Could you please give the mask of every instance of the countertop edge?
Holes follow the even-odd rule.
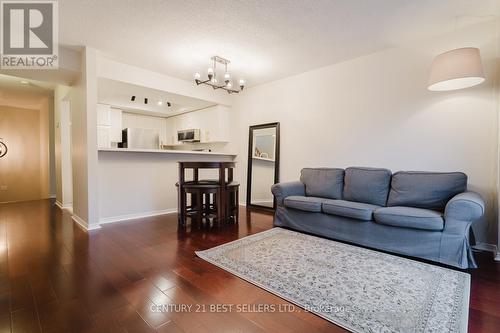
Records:
[[[131,153],[148,153],[171,154],[182,154],[205,155],[213,155],[234,156],[238,155],[233,153],[219,152],[212,152],[196,151],[176,150],[172,150],[150,149],[140,149],[118,148],[99,148],[97,152],[108,152]]]

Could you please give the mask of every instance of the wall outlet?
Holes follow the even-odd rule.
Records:
[[[8,190],[8,186],[6,185],[0,185],[0,191],[7,191]]]

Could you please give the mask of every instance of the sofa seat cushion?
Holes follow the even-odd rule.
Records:
[[[285,207],[311,212],[321,212],[321,208],[322,204],[325,200],[324,198],[313,197],[301,196],[289,196],[284,199],[284,203]]]
[[[362,203],[343,200],[326,200],[322,206],[322,211],[327,214],[342,216],[360,220],[364,221],[368,221],[372,220],[373,212],[382,207],[375,205]]]
[[[391,177],[391,171],[387,169],[360,167],[350,167],[345,170],[344,187],[344,192],[343,199],[349,201],[353,201],[382,206],[386,206],[387,199],[390,187]]]
[[[344,170],[336,168],[304,168],[301,172],[300,180],[305,186],[305,191],[307,196],[315,197],[319,197],[331,199],[341,199],[344,183]]]
[[[375,221],[381,224],[409,228],[440,231],[444,229],[444,222],[442,213],[433,210],[409,207],[397,206],[393,207],[388,207],[377,209],[374,213],[374,217]]]

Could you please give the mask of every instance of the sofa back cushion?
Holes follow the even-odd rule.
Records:
[[[343,200],[352,201],[364,203],[381,206],[385,206],[386,204],[391,182],[391,171],[386,169],[359,167],[350,167],[345,170],[344,187],[344,193]]]
[[[337,168],[304,168],[301,172],[300,180],[305,186],[305,191],[307,196],[335,199],[342,199],[342,194],[344,178],[344,170]]]
[[[443,211],[448,201],[454,196],[467,190],[467,177],[464,173],[458,172],[445,173],[429,172],[401,171],[394,174],[392,178],[391,187],[387,206],[404,206],[431,209]]]

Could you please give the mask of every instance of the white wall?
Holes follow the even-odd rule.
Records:
[[[72,141],[73,201],[73,218],[85,228],[90,229],[98,228],[99,219],[98,196],[97,141],[97,77],[96,62],[97,60],[96,51],[87,47],[83,50],[82,59],[82,73],[79,79],[72,88],[69,100],[71,105]]]
[[[195,155],[151,153],[112,152],[100,151],[99,156],[99,208],[100,222],[103,223],[171,212],[177,210],[177,193],[175,185],[179,174],[177,161],[229,161],[233,159],[229,156]],[[213,170],[201,170],[199,179],[217,179],[217,172]]]
[[[470,189],[479,191],[485,197],[488,207],[486,219],[475,225],[476,237],[481,241],[496,242],[496,213],[494,208],[496,199],[497,135],[497,93],[492,88],[497,76],[495,22],[488,22],[449,35],[365,56],[249,89],[234,97],[233,110],[238,116],[238,129],[232,132],[239,144],[238,155],[240,183],[245,186],[248,139],[248,126],[277,121],[281,123],[281,181],[297,180],[302,167],[334,167],[363,166],[385,167],[394,170],[463,171],[469,175]],[[481,49],[487,77],[486,83],[478,87],[452,92],[429,92],[426,87],[430,66],[434,56],[447,50],[464,46],[475,46]]]
[[[70,89],[68,86],[57,85],[54,91],[54,141],[55,163],[56,200],[61,207],[72,207],[72,178],[71,173],[72,169],[71,160],[71,140],[69,104],[69,102],[64,100],[68,96]]]

